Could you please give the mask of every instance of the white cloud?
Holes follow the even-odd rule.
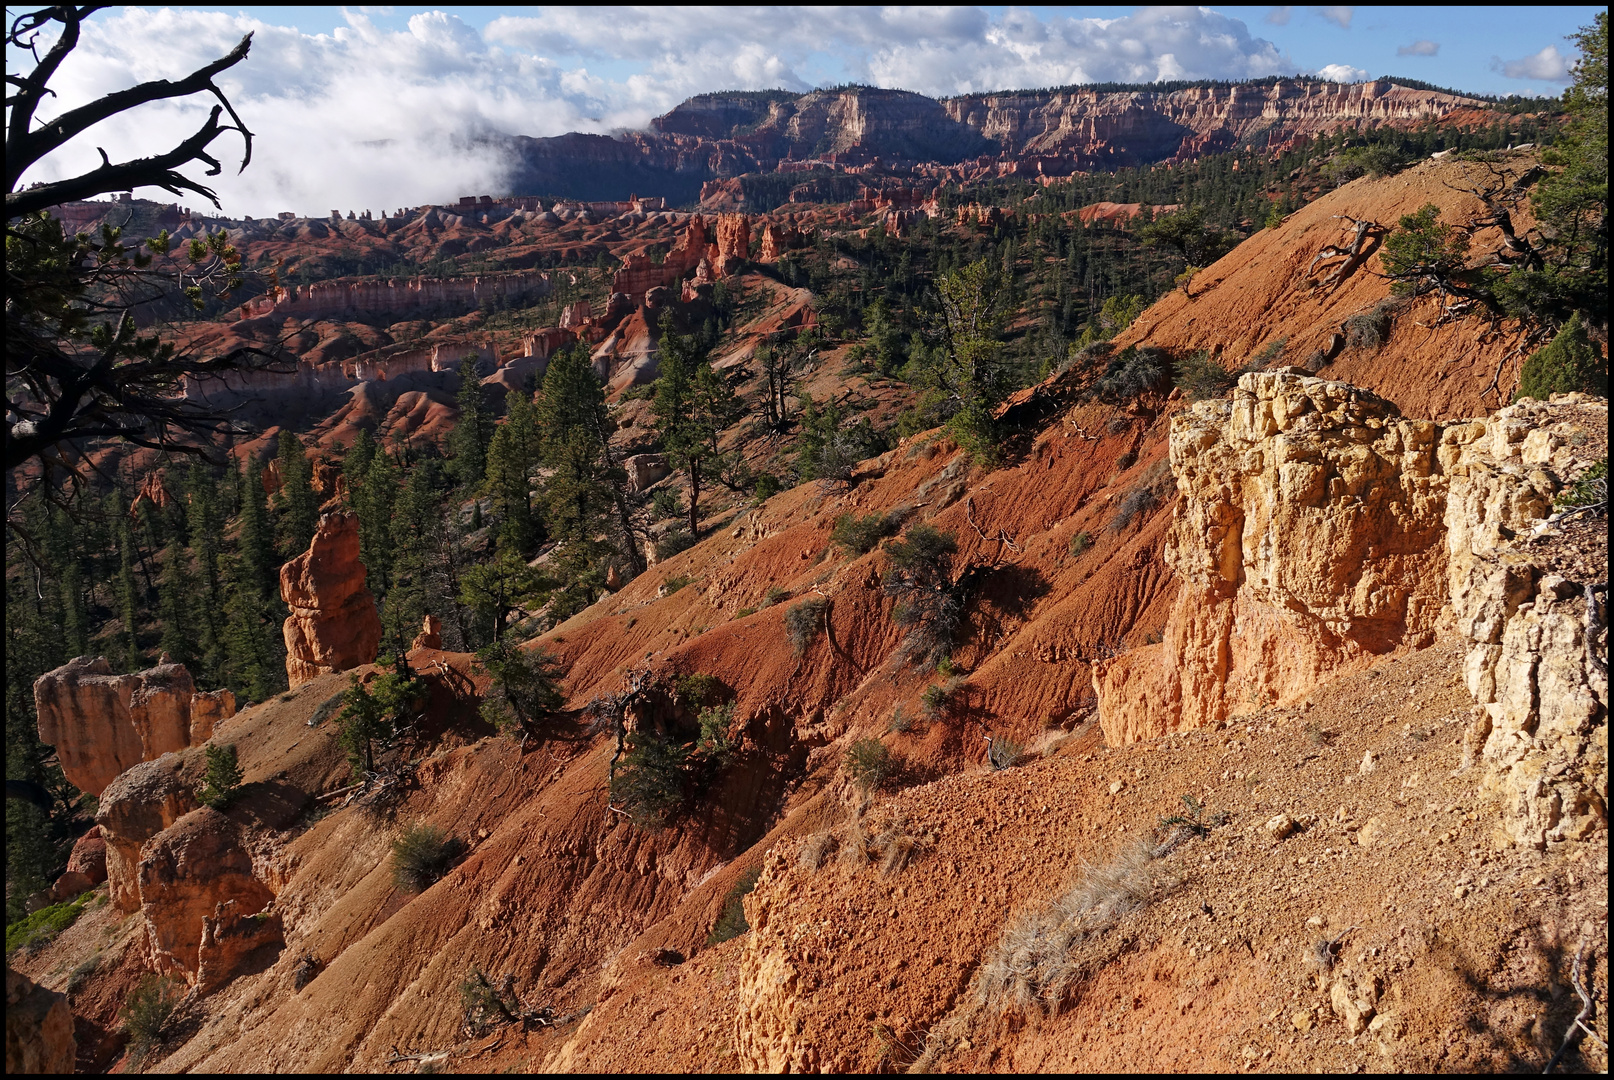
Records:
[[[1434,56],[1438,54],[1440,46],[1437,42],[1421,39],[1409,45],[1398,47],[1397,56]]]
[[[211,180],[231,214],[391,208],[501,190],[510,167],[484,138],[497,132],[538,136],[641,128],[692,94],[721,89],[811,89],[815,84],[853,81],[941,96],[1099,81],[1152,82],[1167,79],[1245,79],[1297,71],[1272,43],[1252,35],[1243,21],[1203,8],[1141,8],[1119,19],[1042,16],[1014,7],[997,16],[975,8],[546,8],[536,15],[497,17],[480,33],[450,12],[421,12],[400,31],[379,26],[363,9],[345,9],[346,26],[319,36],[227,12],[126,7],[87,20],[80,44],[52,81],[57,94],[41,119],[144,79],[176,77],[226,53],[246,31],[256,33],[250,58],[221,76],[219,82],[257,137],[252,165],[237,177],[226,138],[214,143],[227,168]],[[199,99],[144,107],[135,115],[102,126],[29,172],[28,181],[75,174],[98,163],[97,144],[118,161],[173,146],[200,126],[211,103]]]
[[[1322,79],[1338,83],[1349,83],[1365,81],[1369,78],[1369,72],[1363,69],[1357,68],[1347,64],[1331,64],[1318,69],[1315,74]]]
[[[1282,26],[1287,25],[1291,20],[1293,9],[1288,6],[1279,6],[1270,11],[1264,20],[1267,24]]]
[[[1562,55],[1556,46],[1549,45],[1533,55],[1515,61],[1504,61],[1494,57],[1491,66],[1509,78],[1534,79],[1566,83],[1570,81],[1572,58]]]
[[[1323,6],[1312,9],[1317,15],[1327,21],[1334,23],[1343,29],[1349,30],[1354,13],[1353,7],[1347,6]]]

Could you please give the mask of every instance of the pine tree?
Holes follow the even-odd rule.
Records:
[[[248,458],[243,460],[238,478],[240,497],[239,556],[241,564],[239,581],[251,584],[260,596],[278,589],[278,563],[275,559],[265,496],[255,463]]]
[[[691,534],[698,537],[699,497],[703,481],[718,474],[723,463],[718,447],[719,433],[739,416],[742,406],[723,378],[711,368],[706,352],[694,338],[677,334],[669,314],[662,319],[660,372],[652,407],[670,464],[685,472],[689,488],[688,510]]]
[[[190,503],[187,515],[191,550],[196,562],[196,587],[193,594],[198,659],[203,680],[210,685],[217,685],[222,681],[224,627],[219,557],[219,546],[223,529],[218,504],[217,485],[211,470],[200,463],[193,463],[187,474],[187,486]]]
[[[277,511],[281,554],[290,559],[308,548],[318,524],[318,503],[312,487],[312,465],[300,441],[294,433],[282,428],[279,436],[277,461],[280,469],[281,485],[275,496],[274,505]]]
[[[170,541],[163,554],[163,575],[159,588],[159,619],[161,628],[160,649],[177,662],[188,664],[195,659],[196,648],[192,622],[194,607],[191,571],[184,551],[176,538]]]
[[[531,551],[539,538],[539,526],[531,499],[531,476],[538,462],[538,434],[532,402],[523,393],[513,392],[507,396],[508,409],[506,422],[495,431],[487,453],[485,486],[500,524],[500,541],[523,553]]]
[[[134,540],[129,524],[129,517],[122,491],[115,488],[108,498],[109,517],[118,556],[118,572],[115,580],[114,591],[118,614],[123,626],[122,641],[124,652],[121,662],[122,670],[130,672],[138,670],[143,666],[138,640],[140,593],[134,575]]]
[[[399,471],[389,454],[379,450],[372,457],[357,488],[349,493],[359,521],[360,557],[366,568],[367,585],[378,600],[383,599],[391,586],[393,549],[392,522],[399,481]]]
[[[349,505],[353,505],[354,501],[377,450],[376,444],[368,431],[361,427],[355,437],[354,442],[344,455],[342,464],[344,487]]]
[[[491,419],[483,406],[481,380],[475,355],[466,355],[459,368],[460,385],[456,398],[460,416],[448,439],[451,470],[456,480],[467,489],[474,489],[483,480],[487,450],[491,437]]]

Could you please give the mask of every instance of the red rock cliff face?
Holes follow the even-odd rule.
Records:
[[[1157,92],[1046,91],[971,95],[940,101],[909,92],[860,88],[746,100],[723,94],[694,97],[652,123],[653,133],[632,133],[619,139],[572,134],[554,138],[514,140],[520,164],[516,183],[533,189],[598,198],[601,190],[641,188],[650,180],[663,189],[693,195],[702,182],[752,172],[793,171],[810,161],[841,168],[876,162],[897,170],[920,163],[963,164],[998,171],[1064,175],[1078,169],[1108,169],[1226,150],[1241,144],[1277,151],[1302,138],[1348,126],[1411,125],[1484,104],[1473,99],[1400,86],[1385,80],[1351,85],[1285,79],[1274,83]]]
[[[114,675],[106,658],[80,657],[40,677],[33,685],[40,737],[47,745],[56,746],[65,777],[82,791],[99,795],[114,778],[134,765],[208,740],[216,723],[235,714],[235,699],[231,691],[198,692],[186,667],[168,661],[136,674]]]
[[[365,585],[366,569],[359,558],[358,520],[349,513],[324,514],[308,551],[281,566],[281,594],[291,611],[283,627],[288,652],[286,664],[290,685],[294,688],[322,674],[347,670],[375,660],[382,631],[373,596]]]

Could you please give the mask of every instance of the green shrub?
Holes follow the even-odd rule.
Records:
[[[811,596],[789,607],[785,614],[785,627],[794,652],[800,656],[823,629],[829,601],[823,597]]]
[[[681,574],[669,577],[663,581],[659,591],[665,596],[669,596],[675,593],[694,582],[694,576]]]
[[[119,1013],[129,1038],[129,1053],[135,1062],[140,1062],[159,1041],[161,1030],[172,1015],[183,995],[175,980],[153,974],[146,974],[129,995]]]
[[[775,476],[769,473],[762,473],[756,476],[754,487],[754,498],[758,501],[765,501],[779,492],[782,488],[780,480]]]
[[[1162,388],[1168,380],[1171,365],[1169,354],[1163,349],[1152,346],[1129,346],[1111,361],[1104,375],[1095,385],[1096,394],[1103,401],[1120,404],[1130,401],[1147,392]]]
[[[885,590],[897,598],[892,613],[894,622],[909,630],[901,648],[902,657],[921,666],[930,666],[949,653],[965,618],[964,590],[951,579],[952,556],[958,551],[954,535],[923,524],[911,527],[900,541],[888,542],[885,547],[890,563],[882,579]]]
[[[921,693],[921,702],[925,715],[931,719],[945,714],[956,698],[959,689],[965,680],[960,676],[951,676],[938,683],[928,685]]]
[[[1569,509],[1607,502],[1607,455],[1603,459],[1588,468],[1563,492],[1555,500],[1554,505],[1562,509]]]
[[[1220,397],[1236,384],[1237,374],[1229,371],[1216,361],[1207,350],[1200,349],[1176,362],[1174,379],[1176,386],[1182,389],[1191,401],[1199,401]]]
[[[1074,557],[1079,557],[1091,546],[1091,535],[1085,531],[1080,531],[1072,537],[1069,548],[1070,554]]]
[[[893,713],[887,727],[888,733],[905,733],[913,727],[913,718],[905,713],[900,703],[893,709]]]
[[[738,743],[729,734],[735,715],[735,705],[731,702],[723,705],[715,705],[702,709],[697,718],[700,732],[697,747],[712,765],[719,770],[726,767]]]
[[[848,551],[861,555],[871,551],[880,541],[895,533],[897,522],[883,513],[875,512],[861,518],[850,514],[841,516],[836,520],[831,536],[831,540]]]
[[[1513,400],[1529,397],[1545,401],[1554,393],[1586,392],[1606,397],[1608,388],[1607,363],[1590,340],[1577,312],[1563,327],[1549,344],[1531,355],[1523,365],[1520,384]]]
[[[345,700],[346,690],[335,694],[323,701],[314,711],[307,723],[311,727],[317,727],[321,725],[341,708]]]
[[[513,1000],[513,993],[507,990],[502,994],[479,968],[473,965],[457,987],[462,1008],[462,1021],[464,1027],[478,1037],[486,1034],[499,1024],[518,1019],[519,1003]]]
[[[627,735],[628,749],[615,769],[610,784],[610,800],[637,824],[647,828],[658,828],[683,801],[685,776],[684,767],[690,752],[688,747],[674,743],[655,732],[641,731]]]
[[[1287,336],[1270,341],[1254,354],[1245,364],[1243,370],[1247,372],[1261,371],[1273,366],[1277,366],[1282,359],[1288,343]]]
[[[734,619],[742,619],[748,617],[756,613],[757,609],[750,607],[742,607],[735,612]]]
[[[773,605],[787,598],[791,595],[788,590],[775,586],[768,589],[763,599],[761,606],[765,608]]]
[[[43,948],[74,923],[96,893],[87,892],[71,900],[48,906],[30,914],[25,918],[7,927],[6,934],[6,952],[8,956],[21,949],[33,952]]]
[[[449,837],[440,827],[425,823],[418,823],[405,831],[392,845],[392,857],[394,881],[398,888],[408,892],[422,892],[446,874],[463,851],[463,845],[457,838]]]
[[[235,745],[209,745],[204,748],[207,765],[202,786],[197,791],[197,798],[204,805],[217,810],[224,810],[235,798],[244,775],[238,764]]]
[[[656,542],[655,548],[658,561],[664,561],[696,545],[696,538],[685,529],[681,528],[672,529]]]
[[[744,914],[743,897],[754,891],[761,872],[761,867],[753,867],[745,872],[734,884],[726,895],[722,910],[707,939],[707,945],[716,945],[746,933],[750,928]]]
[[[686,675],[674,677],[674,690],[681,704],[692,709],[720,703],[725,699],[732,696],[733,690],[719,678],[709,674],[697,672]]]
[[[876,739],[867,736],[856,740],[848,747],[845,758],[845,767],[848,775],[857,786],[870,791],[879,788],[890,776],[894,770],[893,756],[889,748]]]
[[[527,731],[532,724],[559,711],[565,702],[559,681],[562,674],[559,660],[543,648],[524,649],[503,639],[487,646],[475,654],[479,668],[491,676],[491,682],[479,711],[483,718],[502,732]]]
[[[677,489],[669,487],[657,489],[652,495],[651,505],[657,520],[663,520],[683,517],[685,510],[681,494]]]

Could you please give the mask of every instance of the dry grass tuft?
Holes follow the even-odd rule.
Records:
[[[825,830],[807,837],[803,842],[798,852],[798,866],[803,870],[815,871],[822,867],[835,852],[840,843],[831,831]]]
[[[1084,966],[1071,951],[1087,937],[1104,932],[1126,914],[1144,906],[1155,883],[1153,846],[1143,841],[1126,846],[1104,865],[1084,865],[1076,883],[1063,895],[1044,907],[1020,912],[1010,920],[998,944],[982,966],[982,977],[977,985],[978,1004],[1040,1012],[1044,1008],[1056,1008],[1074,982],[1084,973]]]

